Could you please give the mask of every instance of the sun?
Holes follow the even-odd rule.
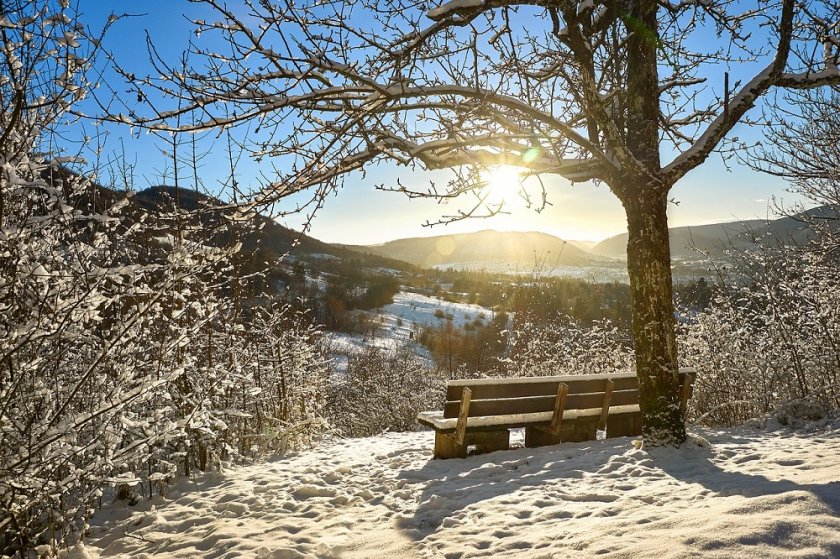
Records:
[[[483,179],[485,184],[486,204],[493,206],[499,206],[503,205],[508,209],[522,205],[522,198],[521,194],[522,184],[522,177],[516,167],[502,165],[489,170],[483,174]]]

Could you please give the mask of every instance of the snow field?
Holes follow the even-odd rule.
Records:
[[[484,324],[491,323],[495,311],[478,305],[452,302],[416,293],[402,291],[394,295],[392,304],[385,305],[377,311],[368,313],[377,326],[371,335],[348,334],[335,332],[327,333],[332,347],[335,352],[348,354],[359,353],[371,347],[387,351],[393,351],[401,345],[414,339],[416,327],[431,326],[441,326],[450,321],[434,315],[436,311],[450,317],[454,327],[461,328],[481,317]],[[346,357],[339,355],[334,362],[334,369],[341,371],[346,370]],[[430,362],[428,350],[414,343],[414,351],[420,357]]]
[[[462,459],[430,461],[433,437],[431,432],[387,434],[379,437],[330,441],[313,450],[182,482],[166,499],[156,498],[132,508],[115,502],[97,515],[86,544],[64,555],[68,559],[173,557],[346,558],[594,557],[623,558],[807,558],[840,557],[840,422],[809,434],[741,428],[727,431],[698,430],[693,441],[678,449],[637,450],[629,438],[566,444],[536,449],[523,448]]]
[[[397,330],[399,321],[403,322],[400,328],[405,329],[407,339],[407,333],[413,324],[425,326],[439,326],[448,321],[434,315],[438,311],[450,316],[454,327],[461,328],[480,317],[485,324],[493,320],[494,311],[478,305],[446,301],[438,298],[411,292],[403,291],[394,295],[392,304],[386,305],[382,308],[381,316],[386,327],[393,331]]]

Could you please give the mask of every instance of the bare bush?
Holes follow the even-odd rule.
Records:
[[[680,338],[683,363],[696,367],[699,373],[693,399],[694,417],[706,423],[730,425],[769,413],[775,413],[784,421],[797,417],[813,419],[840,407],[840,291],[840,269],[827,263],[818,253],[789,248],[761,250],[740,255],[736,269],[741,275],[741,285],[721,289],[713,305],[683,329]]]
[[[787,210],[788,215],[808,225],[814,234],[807,246],[774,248],[758,245],[754,251],[732,254],[735,265],[728,280],[730,286],[720,289],[715,304],[684,329],[680,339],[684,361],[700,370],[694,397],[695,419],[712,424],[730,424],[771,413],[786,422],[802,418],[813,419],[840,407],[840,218],[840,142],[840,95],[836,87],[826,91],[804,91],[789,95],[771,111],[774,123],[767,145],[751,153],[747,162],[756,169],[789,179],[792,191],[817,208],[806,209],[801,204]]]
[[[93,86],[86,78],[103,37],[89,35],[68,2],[12,1],[0,6],[0,31],[4,46],[0,55],[0,190],[0,555],[49,555],[83,535],[95,505],[109,485],[118,496],[131,497],[147,481],[150,489],[195,466],[211,468],[215,459],[251,451],[270,430],[286,432],[319,413],[319,406],[301,407],[316,398],[309,388],[321,370],[312,334],[283,312],[253,319],[264,349],[269,348],[283,364],[260,370],[260,351],[238,353],[245,323],[239,277],[233,268],[239,244],[214,242],[220,238],[236,238],[229,229],[246,227],[252,215],[229,208],[225,218],[206,219],[207,207],[194,215],[163,203],[144,206],[133,196],[103,188],[68,167],[81,167],[57,145],[56,127],[73,119],[73,107]],[[286,379],[291,389],[272,396]],[[283,404],[293,411],[284,416],[275,409]],[[265,390],[272,398],[258,400]]]
[[[568,316],[559,314],[552,321],[532,321],[527,313],[515,315],[513,325],[508,333],[509,339],[508,357],[504,360],[508,374],[516,376],[557,375],[604,373],[633,370],[634,365],[633,354],[628,337],[606,319],[594,322],[589,326]]]
[[[348,356],[348,364],[345,372],[333,380],[330,388],[328,406],[330,421],[341,435],[354,437],[369,436],[388,431],[408,431],[417,429],[416,416],[421,411],[439,407],[444,397],[444,378],[429,369],[410,347],[404,346],[391,351],[370,347],[359,353]]]

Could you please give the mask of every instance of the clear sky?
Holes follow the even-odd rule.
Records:
[[[432,179],[439,184],[446,181],[446,172],[429,173],[392,166],[382,165],[369,169],[365,177],[359,174],[349,177],[343,190],[329,199],[313,220],[310,235],[325,241],[358,244],[371,244],[408,236],[423,236],[488,229],[529,231],[536,230],[575,240],[599,240],[625,231],[625,216],[620,204],[604,185],[580,184],[573,186],[559,177],[548,177],[549,206],[540,213],[513,204],[512,213],[485,219],[472,219],[442,226],[423,227],[424,223],[453,214],[458,207],[467,208],[467,201],[442,205],[430,200],[409,200],[400,194],[376,191],[375,184],[395,185],[397,177],[408,187],[423,190]],[[768,201],[775,196],[789,203],[797,198],[785,191],[786,185],[783,180],[754,172],[732,161],[729,171],[716,155],[684,178],[672,191],[674,201],[669,210],[671,226],[677,226],[768,217]],[[118,1],[114,0],[80,0],[84,21],[88,24],[102,23],[110,12],[135,14],[118,22],[106,39],[106,45],[124,68],[143,74],[148,71],[145,35],[147,30],[153,43],[162,55],[176,58],[189,39],[197,40],[183,14],[188,13],[197,18],[207,17],[206,7],[176,0]],[[127,131],[109,127],[105,150],[124,150],[135,166],[135,189],[166,182],[162,177],[168,165],[160,153],[161,142],[146,133],[130,136]],[[202,161],[201,179],[211,191],[214,183],[224,182],[229,174],[223,140],[212,141],[211,154]],[[237,178],[242,185],[254,180],[260,169],[255,163],[243,161],[237,170]],[[733,134],[745,137],[755,133],[742,124]],[[299,227],[301,217],[288,217],[285,224]]]

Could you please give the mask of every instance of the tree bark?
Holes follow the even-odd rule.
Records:
[[[623,200],[628,222],[628,272],[631,286],[632,308],[632,322],[636,367],[639,383],[643,438],[646,444],[654,446],[677,446],[685,440],[686,434],[678,397],[678,367],[674,323],[669,235],[666,211],[667,207],[667,190],[635,185],[630,190],[636,194]]]
[[[623,19],[629,35],[627,42],[627,147],[640,165],[641,171],[631,172],[627,169],[609,185],[623,203],[628,221],[628,265],[632,302],[632,325],[637,375],[639,379],[642,431],[645,444],[656,446],[681,444],[686,438],[684,421],[680,412],[678,393],[678,372],[672,297],[672,285],[668,223],[666,214],[670,185],[663,180],[659,150],[659,92],[657,54],[660,43],[657,18],[658,3],[654,0],[639,0],[630,3]]]

